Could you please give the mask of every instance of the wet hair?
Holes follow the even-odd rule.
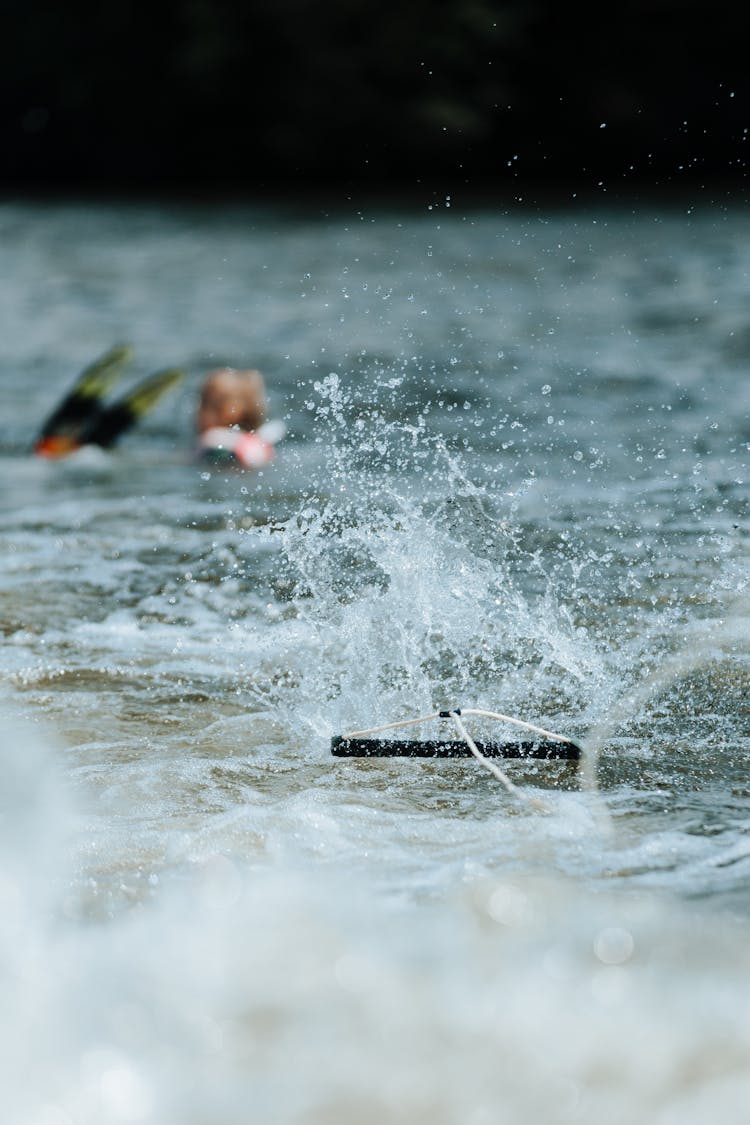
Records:
[[[238,412],[232,423],[245,430],[256,430],[264,421],[266,416],[265,389],[262,373],[255,369],[237,369],[229,367],[213,369],[206,377],[201,392],[202,401],[211,384],[226,379],[238,400]]]

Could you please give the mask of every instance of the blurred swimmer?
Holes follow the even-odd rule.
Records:
[[[267,420],[267,402],[263,377],[258,370],[223,367],[209,371],[201,388],[197,417],[198,449],[200,458],[216,463],[234,464],[242,468],[260,468],[273,460],[275,454],[274,445],[284,435],[283,423]]]

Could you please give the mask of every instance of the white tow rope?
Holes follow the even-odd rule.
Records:
[[[472,754],[480,764],[496,777],[510,794],[520,799],[528,799],[527,795],[522,792],[510,779],[505,772],[487,759],[479,750],[474,741],[468,733],[457,711],[451,711],[450,715],[460,736],[463,738]]]

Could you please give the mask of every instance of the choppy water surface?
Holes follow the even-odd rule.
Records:
[[[748,529],[750,215],[724,208],[530,214],[449,209],[321,212],[5,205],[0,210],[2,551],[0,581],[4,728],[0,839],[3,1120],[21,1125],[338,1123],[743,1122],[750,1090],[750,781]],[[330,735],[456,705],[505,711],[582,739],[588,749],[584,785],[564,785],[552,764],[515,777],[547,810],[514,798],[474,762],[340,762],[329,757]],[[183,364],[186,383],[112,454],[41,464],[27,455],[37,425],[85,364],[120,339],[136,345],[133,379],[164,365]],[[202,372],[221,362],[261,366],[288,432],[273,468],[255,476],[200,468],[191,459],[193,405]]]

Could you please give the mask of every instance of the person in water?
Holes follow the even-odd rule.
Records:
[[[243,468],[260,468],[274,458],[274,444],[281,435],[278,425],[267,421],[267,404],[264,380],[260,372],[254,369],[238,369],[222,366],[209,372],[202,385],[197,415],[198,449],[200,458],[216,463],[235,464]]]

